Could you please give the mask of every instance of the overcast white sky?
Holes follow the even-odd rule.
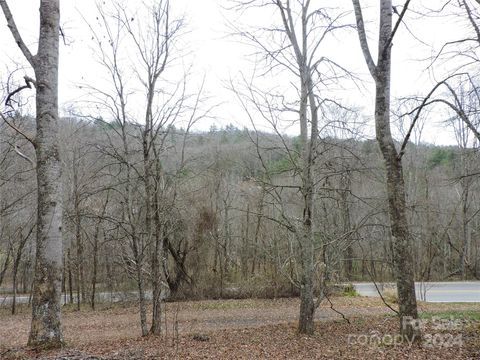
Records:
[[[206,90],[221,106],[216,109],[216,123],[220,126],[232,123],[240,127],[250,124],[235,102],[235,98],[225,89],[224,84],[230,78],[235,78],[240,71],[248,75],[252,70],[252,48],[240,42],[230,34],[226,22],[266,25],[270,19],[265,16],[265,12],[250,12],[243,15],[224,9],[230,5],[227,0],[171,0],[172,7],[176,14],[185,13],[188,33],[184,35],[184,43],[189,49],[190,54],[184,62],[193,64],[192,71],[197,75],[192,78],[193,89],[206,74]],[[96,81],[100,75],[92,53],[91,34],[81,16],[94,23],[96,15],[94,0],[62,0],[61,23],[69,43],[61,47],[60,92],[60,104],[67,107],[82,95],[78,87],[78,83]],[[402,27],[394,43],[393,80],[392,93],[397,96],[404,96],[424,93],[430,88],[432,81],[431,73],[426,70],[426,63],[419,60],[430,55],[432,49],[415,39]],[[352,32],[342,36],[331,42],[329,51],[346,67],[363,75],[367,82],[364,89],[359,90],[352,85],[340,93],[349,104],[357,104],[365,108],[365,116],[370,117],[373,103],[373,84],[369,78],[359,46],[356,34]],[[409,28],[420,40],[438,49],[445,41],[459,36],[464,29],[456,26],[455,22],[442,19],[411,21]],[[9,3],[22,35],[32,51],[36,51],[36,35],[38,27],[38,0],[10,0]],[[0,75],[5,79],[6,66],[12,61],[22,62],[22,56],[13,41],[2,17],[0,36]],[[435,114],[429,121],[429,125],[424,132],[422,141],[445,144],[456,142],[450,132],[436,125],[439,115]],[[375,7],[376,1],[362,1],[365,8],[364,15],[367,21],[373,21],[367,25],[371,38],[372,52],[375,52],[376,24],[377,11]],[[333,3],[350,11],[352,6],[350,0],[339,0]],[[422,0],[427,5],[439,4],[439,0]],[[204,123],[203,128],[208,129],[211,123]],[[129,0],[129,5],[141,2]],[[352,24],[355,19],[350,15]]]

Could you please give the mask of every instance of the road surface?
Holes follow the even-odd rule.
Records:
[[[429,302],[480,302],[480,281],[466,281],[462,282],[438,282],[416,283],[416,289],[417,299]],[[363,296],[379,296],[377,291],[373,283],[354,283],[355,289]],[[385,284],[377,283],[378,288],[381,290],[382,286],[391,287],[395,286],[391,283]]]
[[[466,281],[464,282],[438,282],[416,283],[416,289],[417,299],[424,301],[431,302],[480,302],[480,281]],[[97,294],[97,301],[102,302],[120,302],[127,299],[132,300],[136,298],[137,294],[135,291],[124,293],[116,293],[102,292]],[[373,283],[353,283],[354,287],[361,296],[379,296],[377,291]],[[9,295],[1,295],[0,296],[0,306],[6,306],[11,305],[13,298]],[[16,299],[17,303],[28,303],[29,299],[29,295],[18,295]],[[376,283],[379,289],[390,287],[394,287],[393,283]],[[63,303],[68,302],[68,297],[62,296]],[[147,299],[151,299],[151,292],[146,292]],[[76,298],[74,294],[74,302]]]
[[[128,292],[101,292],[96,294],[96,301],[101,302],[120,302],[128,300],[136,300],[138,292],[134,291]],[[0,294],[0,306],[7,306],[12,304],[13,300],[13,296],[6,294]],[[17,295],[16,300],[16,304],[24,304],[29,302],[29,295]],[[69,295],[63,294],[62,297],[62,303],[65,304],[70,301]],[[151,300],[152,296],[151,291],[145,291],[145,296],[147,300]],[[73,293],[73,302],[75,303],[77,299],[76,295]],[[90,297],[87,296],[88,301],[90,301]]]

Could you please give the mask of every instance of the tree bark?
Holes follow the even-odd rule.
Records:
[[[31,329],[28,342],[29,346],[38,346],[44,348],[60,347],[63,343],[63,338],[61,326],[61,293],[62,271],[62,199],[60,158],[58,147],[58,79],[59,47],[59,27],[60,11],[59,0],[40,0],[40,28],[37,54],[33,56],[21,37],[6,1],[0,0],[0,5],[7,21],[8,26],[17,44],[25,57],[33,68],[36,79],[36,116],[37,134],[34,142],[36,153],[37,197],[37,233],[35,274],[33,290],[32,317]]]
[[[351,190],[351,176],[349,171],[347,170],[345,174],[342,174],[341,181],[340,200],[341,204],[342,220],[343,231],[345,235],[351,231],[351,218],[349,202],[349,194]],[[344,269],[345,277],[347,281],[352,281],[353,271],[353,256],[354,258],[353,248],[350,236],[346,237],[347,244],[344,253],[345,260],[344,261]]]
[[[313,334],[314,330],[314,323],[313,319],[315,310],[314,297],[314,285],[313,281],[314,275],[314,237],[312,223],[314,189],[313,174],[313,156],[312,151],[314,148],[315,139],[313,137],[313,132],[317,135],[314,129],[314,123],[312,119],[312,134],[309,139],[307,127],[307,116],[308,94],[310,91],[308,87],[309,81],[304,76],[301,80],[301,94],[300,115],[301,135],[303,148],[302,153],[303,170],[301,191],[303,198],[303,216],[302,225],[297,236],[299,237],[301,258],[300,301],[300,311],[298,331],[304,334]]]
[[[80,211],[80,199],[78,179],[78,159],[77,150],[75,148],[73,158],[73,189],[74,205],[75,227],[76,252],[76,280],[77,302],[77,310],[80,310],[82,301],[84,301],[85,297],[84,270],[84,252],[81,231],[81,223],[82,219]]]
[[[13,288],[13,292],[12,311],[11,310],[12,315],[15,315],[16,311],[16,298],[18,285],[17,282],[17,278],[19,266],[22,258],[24,248],[27,242],[27,241],[34,229],[34,227],[32,227],[26,236],[21,238],[19,245],[16,252],[13,264],[12,277]]]
[[[161,335],[162,327],[162,283],[165,278],[162,265],[165,257],[164,248],[164,240],[163,228],[160,216],[160,208],[158,198],[158,189],[155,185],[155,194],[153,200],[153,204],[155,211],[154,219],[155,221],[155,240],[153,257],[152,262],[152,273],[153,279],[152,283],[153,289],[152,288],[153,296],[152,323],[150,331],[153,335]],[[161,175],[159,173],[159,166],[157,166],[157,175]]]
[[[317,70],[311,61],[315,50],[308,47],[309,34],[313,31],[309,27],[309,11],[310,1],[302,2],[299,14],[299,32],[296,31],[296,21],[289,1],[284,3],[277,0],[276,5],[281,15],[284,31],[290,42],[298,71],[298,75],[300,91],[299,98],[299,118],[301,147],[300,162],[300,174],[301,180],[300,191],[302,198],[303,213],[301,217],[301,223],[295,229],[295,235],[299,244],[301,268],[300,279],[300,310],[298,331],[303,334],[314,334],[314,315],[316,307],[314,299],[315,244],[313,222],[315,189],[314,172],[315,153],[319,137],[317,103],[315,96],[315,88],[311,75]]]
[[[386,179],[388,207],[393,245],[393,251],[394,269],[397,285],[399,308],[400,332],[407,339],[419,339],[420,335],[419,329],[412,320],[418,318],[414,279],[414,266],[412,252],[412,237],[409,230],[406,213],[405,187],[401,157],[396,150],[390,127],[390,96],[391,74],[391,57],[392,41],[394,34],[392,26],[392,0],[380,0],[380,20],[377,64],[375,65],[371,57],[365,33],[361,8],[359,0],[352,0],[355,12],[358,32],[361,47],[368,67],[376,85],[375,108],[375,120],[376,136],[386,167]]]
[[[61,326],[61,286],[62,264],[62,197],[60,156],[58,146],[58,73],[59,51],[59,25],[60,11],[59,0],[42,0],[40,7],[40,31],[38,51],[34,63],[34,68],[36,79],[36,117],[37,121],[36,152],[37,162],[36,166],[38,189],[38,209],[36,258],[31,331],[28,342],[30,346],[53,347],[60,347],[63,342],[63,338]]]
[[[68,274],[69,294],[69,303],[72,304],[73,304],[74,299],[73,298],[73,284],[72,267],[72,263],[71,258],[70,249],[68,249],[67,254]]]
[[[7,272],[10,261],[11,254],[13,251],[13,246],[14,245],[10,244],[7,250],[6,257],[1,271],[0,272],[0,286],[2,285],[6,272]]]

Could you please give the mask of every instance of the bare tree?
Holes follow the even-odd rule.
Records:
[[[402,158],[403,152],[398,152],[391,132],[390,121],[391,54],[392,50],[392,42],[411,1],[407,0],[394,27],[392,25],[393,8],[391,0],[380,0],[380,16],[378,50],[378,57],[376,65],[371,55],[366,34],[360,1],[352,0],[357,24],[357,29],[361,47],[368,68],[376,86],[375,107],[375,120],[376,136],[386,167],[388,207],[393,245],[393,253],[399,303],[400,331],[403,336],[409,339],[419,338],[419,330],[409,318],[418,318],[414,279],[414,267],[412,249],[412,236],[410,232],[406,214],[406,208],[405,187],[403,175]]]
[[[59,347],[63,342],[61,326],[61,294],[62,272],[62,209],[60,156],[57,141],[58,117],[58,82],[60,1],[56,0],[40,0],[40,25],[37,54],[33,55],[23,41],[6,0],[1,0],[0,4],[10,30],[16,43],[26,59],[32,67],[35,73],[37,134],[34,143],[36,151],[36,164],[38,195],[37,241],[36,254],[35,277],[33,295],[32,324],[28,343],[33,346],[52,347]]]
[[[178,150],[180,158],[177,171],[181,173],[185,164],[185,142],[194,123],[207,114],[199,109],[203,94],[201,88],[195,97],[187,94],[187,74],[179,81],[170,79],[165,71],[176,58],[181,50],[175,45],[184,25],[183,18],[172,18],[169,0],[159,0],[144,5],[133,17],[130,10],[113,1],[109,4],[98,5],[100,30],[90,25],[99,54],[99,62],[112,80],[106,87],[87,86],[101,116],[113,119],[112,126],[106,125],[106,143],[98,147],[115,162],[110,171],[117,171],[122,180],[109,183],[119,197],[123,215],[110,219],[123,229],[128,240],[122,256],[126,271],[137,281],[142,335],[161,334],[161,301],[171,280],[168,276],[168,254],[173,257],[176,265],[182,264],[182,256],[178,257],[169,239],[175,219],[176,181],[170,181],[176,177],[171,172],[171,165],[164,165],[167,152]],[[146,310],[147,290],[151,283],[153,302],[152,324],[149,331]],[[181,135],[176,132],[174,123],[184,121],[187,127]],[[141,110],[128,101],[131,96],[144,105]],[[128,48],[131,52],[131,58],[125,59],[121,52]],[[180,151],[174,143],[178,138],[183,144]],[[104,33],[108,40],[108,45],[103,40]],[[139,20],[142,16],[149,21],[145,22]],[[129,76],[129,72],[134,74],[133,79]]]
[[[270,193],[276,201],[285,202],[285,196],[281,194],[283,190],[297,189],[300,195],[299,212],[294,218],[282,209],[284,225],[294,233],[298,246],[299,279],[295,282],[300,291],[300,312],[298,329],[300,333],[310,334],[314,333],[314,312],[323,297],[323,275],[324,259],[316,252],[318,237],[315,233],[320,231],[320,221],[315,211],[318,181],[315,164],[318,157],[318,146],[320,141],[319,122],[323,106],[328,103],[336,103],[323,94],[321,90],[327,90],[329,85],[337,83],[340,78],[350,77],[350,73],[326,54],[321,53],[322,45],[334,31],[350,27],[343,22],[344,12],[325,7],[315,8],[311,1],[270,0],[272,1],[260,1],[238,2],[240,7],[246,8],[253,7],[264,8],[269,6],[275,12],[278,21],[261,28],[258,32],[239,31],[257,47],[266,64],[266,73],[283,71],[291,75],[295,90],[293,102],[288,95],[272,93],[268,95],[250,85],[250,104],[243,103],[245,110],[251,105],[267,121],[271,124],[276,134],[280,137],[283,149],[291,166],[293,183],[284,186],[271,177],[261,180],[268,182],[267,188],[274,189]],[[280,123],[290,115],[298,122],[300,132],[298,148],[291,148],[289,143],[282,134]],[[259,157],[263,157],[257,136],[255,142],[258,149]],[[315,284],[318,273],[321,280]],[[249,114],[254,125],[253,117]]]

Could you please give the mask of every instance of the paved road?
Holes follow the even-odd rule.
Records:
[[[97,301],[102,302],[120,302],[128,300],[136,300],[137,296],[137,291],[132,291],[130,292],[103,292],[97,293],[96,297]],[[13,297],[9,295],[5,294],[0,294],[0,306],[6,306],[11,305],[13,301]],[[16,304],[24,304],[29,302],[29,295],[18,295],[16,298]],[[69,302],[69,296],[64,294],[62,297],[62,303],[65,304]],[[147,300],[151,300],[152,296],[151,291],[146,291],[145,296]],[[74,293],[73,298],[75,303],[77,298]],[[90,297],[87,297],[88,301],[90,301]]]
[[[416,283],[416,287],[417,299],[430,302],[480,302],[480,281],[467,281],[465,282],[438,282]],[[104,292],[97,294],[97,299],[101,302],[119,302],[127,299],[134,300],[138,294],[134,291],[127,293],[114,293]],[[363,296],[379,296],[377,291],[373,283],[354,283],[356,290]],[[0,306],[7,306],[12,304],[12,297],[7,295],[0,295]],[[25,295],[19,295],[17,298],[17,303],[28,303],[29,297]],[[394,287],[393,283],[376,283],[380,290],[384,287]],[[147,291],[146,295],[147,299],[151,299],[151,293]],[[63,302],[68,301],[67,297],[63,296],[62,299]]]
[[[480,302],[480,281],[467,281],[463,282],[438,282],[416,283],[416,290],[417,298],[429,302]],[[356,290],[363,296],[379,296],[377,291],[373,283],[354,283]],[[381,291],[382,286],[389,287],[395,286],[391,283],[387,284],[376,283]]]

